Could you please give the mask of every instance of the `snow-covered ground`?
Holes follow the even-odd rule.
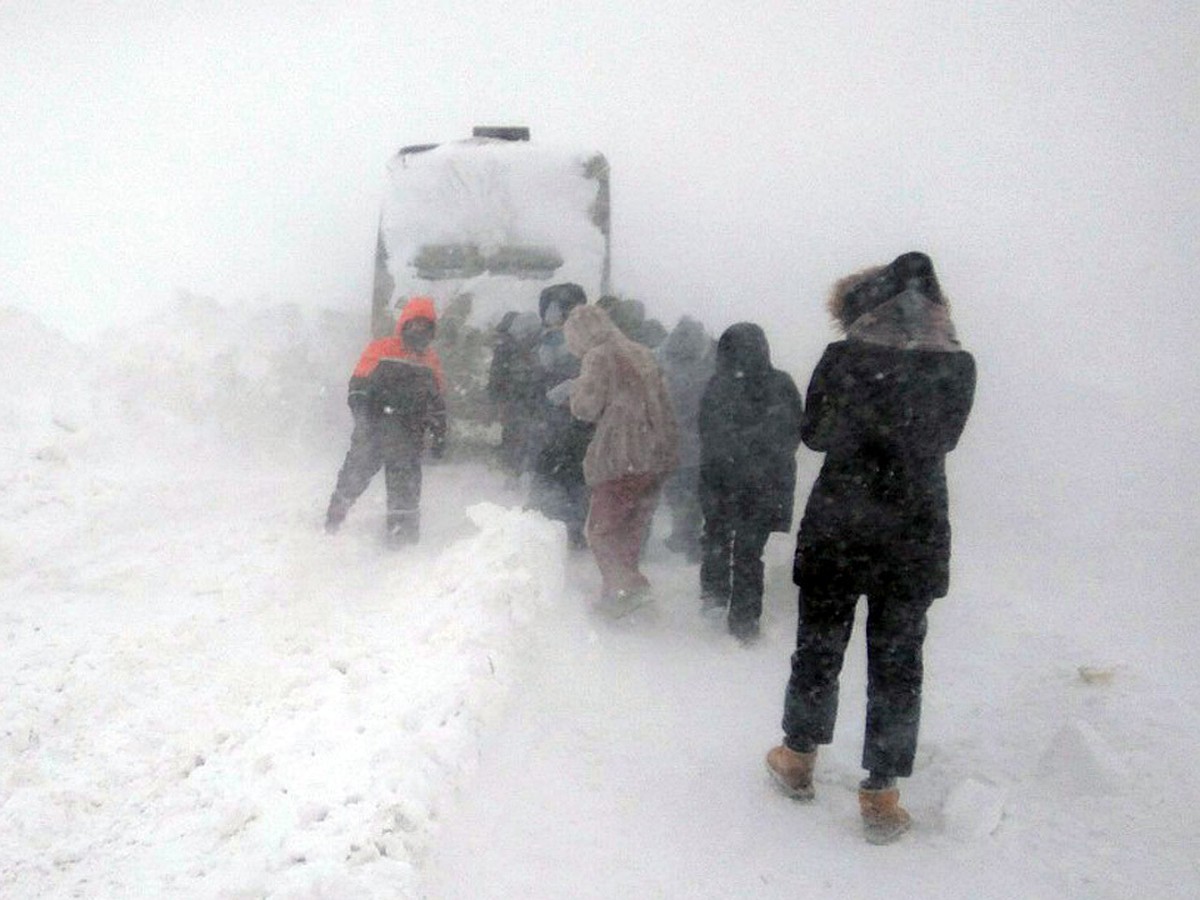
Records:
[[[1144,485],[1095,485],[1096,511],[1077,487],[1109,471],[1082,461],[1066,483],[1013,476],[1057,468],[1035,448],[1047,431],[1003,432],[1001,405],[985,394],[951,467],[956,536],[953,592],[931,611],[925,712],[917,771],[902,787],[917,827],[896,846],[870,847],[859,836],[854,792],[864,703],[861,634],[847,660],[837,741],[822,754],[816,803],[797,805],[770,789],[761,762],[775,740],[795,621],[788,535],[770,541],[764,639],[746,649],[697,615],[695,572],[652,541],[646,568],[657,588],[656,605],[615,623],[588,609],[598,581],[588,558],[569,554],[562,529],[520,509],[520,498],[483,466],[453,460],[426,468],[422,544],[396,553],[381,545],[382,489],[374,484],[336,538],[318,527],[349,432],[343,389],[363,324],[278,306],[236,312],[197,298],[184,298],[144,325],[76,346],[26,314],[0,309],[3,368],[0,497],[0,897],[227,898],[873,897],[1182,898],[1200,895],[1195,748],[1200,737],[1194,511],[1174,512]],[[799,494],[806,492],[820,458],[802,451]],[[1022,463],[1006,470],[988,450],[1000,440]]]

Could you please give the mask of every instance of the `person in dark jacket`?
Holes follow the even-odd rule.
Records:
[[[791,529],[796,472],[795,456],[799,445],[803,403],[791,376],[771,366],[768,341],[760,326],[746,322],[731,326],[718,339],[715,371],[705,390],[699,408],[700,467],[699,495],[703,518],[700,580],[703,611],[727,611],[728,630],[741,640],[757,637],[765,578],[762,557],[770,532]]]
[[[907,252],[889,265],[841,280],[831,296],[830,308],[847,339],[829,344],[810,381],[803,431],[804,443],[827,456],[807,502],[799,530],[793,575],[799,590],[798,636],[784,702],[783,743],[768,753],[767,767],[783,789],[797,798],[810,799],[817,746],[831,742],[837,710],[838,680],[859,597],[867,595],[867,705],[862,764],[868,775],[859,788],[860,807],[867,840],[878,844],[893,840],[909,828],[910,816],[900,805],[896,778],[911,775],[917,741],[923,677],[922,651],[929,605],[949,591],[950,540],[945,455],[956,447],[973,403],[975,360],[960,347],[929,256]]]
[[[386,531],[393,544],[415,543],[419,537],[419,509],[422,481],[421,459],[427,433],[432,436],[432,454],[439,458],[445,449],[446,425],[443,376],[439,356],[430,346],[436,331],[436,315],[432,299],[415,296],[404,305],[393,336],[369,342],[350,378],[348,401],[355,421],[349,448],[328,506],[325,523],[327,533],[339,529],[349,510],[382,466],[385,472],[387,499]]]
[[[679,465],[664,485],[664,497],[671,514],[671,530],[665,542],[668,549],[683,554],[689,562],[696,563],[701,559],[700,542],[703,520],[699,497],[700,442],[699,427],[700,402],[715,370],[715,343],[700,322],[688,316],[683,316],[655,352],[668,388],[679,429]]]
[[[569,397],[565,389],[557,390],[580,374],[580,360],[566,347],[563,326],[572,309],[588,302],[583,287],[567,282],[546,287],[540,294],[539,305],[542,327],[537,350],[539,368],[541,372],[541,400],[538,427],[538,446],[534,459],[530,495],[525,508],[537,510],[548,518],[566,523],[571,548],[582,550],[588,547],[584,531],[591,494],[584,478],[583,462],[594,428],[593,424],[574,418],[569,407]]]
[[[533,457],[537,449],[537,433],[545,398],[537,352],[541,328],[539,316],[531,311],[505,314],[497,328],[497,338],[489,371],[487,390],[498,411],[501,426],[500,465],[511,479],[517,479],[532,468]]]

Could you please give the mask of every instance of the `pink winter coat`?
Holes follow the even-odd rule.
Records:
[[[665,474],[675,469],[678,461],[678,428],[663,376],[650,350],[624,337],[603,308],[584,304],[572,310],[563,328],[568,349],[581,359],[581,373],[570,390],[570,408],[574,417],[597,424],[583,461],[585,481],[591,486],[632,474]]]

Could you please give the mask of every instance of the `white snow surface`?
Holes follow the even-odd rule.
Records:
[[[855,795],[864,701],[861,622],[845,666],[838,735],[820,757],[815,803],[793,803],[768,785],[761,757],[775,741],[795,624],[789,535],[769,542],[763,639],[744,648],[697,614],[696,571],[662,549],[661,526],[646,550],[656,603],[621,621],[606,620],[589,607],[599,581],[588,558],[569,553],[562,528],[520,508],[522,499],[484,466],[451,460],[426,467],[421,545],[395,552],[381,543],[382,485],[373,484],[336,537],[320,531],[321,515],[349,436],[343,389],[366,323],[279,306],[235,310],[186,295],[142,326],[77,346],[27,314],[0,308],[4,433],[0,446],[0,678],[0,896],[7,898],[596,898],[861,897],[1182,898],[1200,895],[1197,675],[1194,512],[1180,520],[1136,506],[1126,512],[1137,527],[1112,532],[1111,508],[1096,528],[1086,507],[1038,515],[1024,533],[1003,516],[1046,485],[996,477],[984,446],[998,438],[998,406],[982,403],[951,466],[956,541],[952,593],[931,610],[924,717],[916,773],[901,786],[916,826],[895,846],[871,847],[859,836]],[[798,494],[802,503],[820,459],[802,450]],[[1043,539],[1054,521],[1072,525]]]

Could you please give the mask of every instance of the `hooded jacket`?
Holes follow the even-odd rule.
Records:
[[[693,469],[700,464],[699,412],[701,399],[715,369],[714,344],[701,323],[684,315],[655,352],[663,373],[675,413],[680,434],[679,467]]]
[[[583,465],[585,481],[591,486],[632,474],[666,474],[674,469],[678,460],[678,428],[663,378],[651,352],[623,335],[605,311],[595,306],[580,306],[573,309],[563,328],[569,350],[581,359],[581,371],[570,392],[570,410],[576,418],[596,423],[596,430],[588,446]]]
[[[700,499],[707,516],[716,508],[727,507],[731,497],[743,517],[760,522],[773,531],[791,530],[796,476],[796,453],[799,446],[803,403],[791,376],[771,366],[768,342],[762,329],[754,323],[739,323],[727,329],[717,343],[716,372],[707,386],[700,404],[699,427],[701,444]]]
[[[379,439],[386,454],[419,452],[426,432],[432,435],[434,456],[440,456],[445,448],[447,428],[443,373],[438,355],[431,347],[418,351],[405,345],[404,326],[415,319],[425,319],[436,326],[436,315],[432,299],[425,297],[413,297],[403,308],[393,336],[375,340],[367,345],[350,379],[349,403],[355,416],[357,430],[361,425],[367,434]]]
[[[542,375],[537,356],[537,349],[541,331],[541,321],[535,313],[523,312],[512,316],[504,330],[497,329],[498,336],[489,370],[487,389],[490,397],[497,402],[518,404],[525,407],[537,407],[543,399],[544,389]]]
[[[405,305],[398,319],[393,335],[371,341],[364,350],[352,374],[349,385],[349,404],[354,411],[362,411],[368,399],[368,380],[382,359],[402,360],[427,367],[432,370],[438,391],[444,392],[444,378],[440,359],[436,351],[430,347],[422,351],[414,351],[406,347],[402,333],[405,324],[414,319],[427,319],[436,326],[437,319],[433,301],[430,297],[418,296],[410,299]]]
[[[793,578],[802,589],[867,594],[879,589],[932,599],[946,595],[949,583],[950,535],[944,456],[956,446],[972,406],[975,386],[975,363],[970,354],[960,349],[946,306],[913,287],[902,288],[846,324],[847,339],[829,344],[814,372],[808,388],[802,436],[807,447],[827,454],[807,503],[799,531]],[[836,290],[830,306],[836,313],[846,307]],[[842,282],[837,291],[857,290]]]

